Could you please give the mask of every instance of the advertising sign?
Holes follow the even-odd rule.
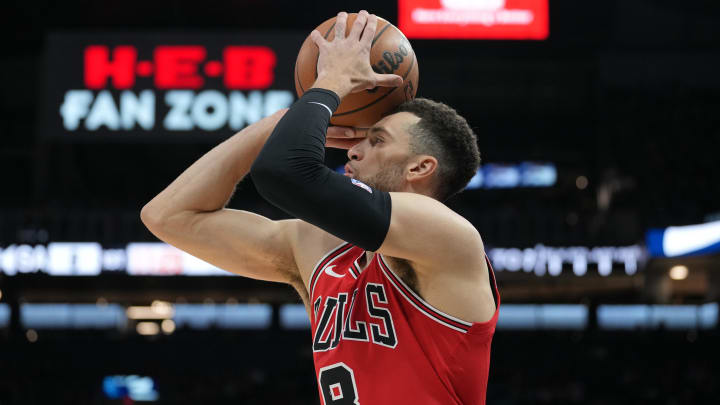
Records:
[[[291,104],[295,100],[293,69],[297,53],[304,38],[293,34],[125,34],[53,34],[48,37],[44,110],[44,135],[66,139],[107,139],[135,141],[149,137],[172,142],[181,135],[203,136],[216,131],[224,136]]]
[[[170,245],[158,242],[130,242],[123,248],[106,248],[96,242],[52,242],[47,245],[18,245],[0,246],[0,274],[11,276],[18,274],[42,273],[54,276],[97,276],[109,273],[136,276],[229,276],[233,275]],[[531,274],[539,277],[562,275],[564,267],[568,275],[571,271],[576,276],[586,276],[596,272],[603,277],[611,275],[614,267],[621,267],[625,275],[632,276],[643,267],[647,258],[647,253],[641,245],[589,247],[578,246],[570,247],[550,247],[539,244],[533,247],[520,248],[512,247],[488,247],[487,253],[496,272],[513,272]]]
[[[549,36],[549,9],[548,0],[399,0],[398,21],[399,27],[408,38],[435,39],[488,39],[543,40]]]

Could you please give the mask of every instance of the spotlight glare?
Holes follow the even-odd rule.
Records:
[[[161,326],[162,331],[166,334],[171,334],[175,331],[176,327],[174,321],[170,319],[167,319],[162,321]]]
[[[168,305],[162,304],[158,305],[154,303],[152,306],[131,306],[127,308],[126,314],[129,319],[167,319],[172,318],[174,311],[173,305],[165,303]]]
[[[156,335],[159,333],[160,329],[157,323],[153,322],[139,322],[136,327],[137,333],[141,335],[147,336]]]
[[[159,300],[154,300],[151,305],[152,310],[158,314],[160,315],[163,314],[167,314],[172,312],[172,304],[168,302]]]
[[[585,176],[580,176],[576,178],[576,187],[581,190],[583,190],[588,187],[589,182],[588,178]]]
[[[674,280],[683,280],[687,278],[689,272],[687,267],[683,265],[676,265],[671,268],[669,274],[670,278]]]

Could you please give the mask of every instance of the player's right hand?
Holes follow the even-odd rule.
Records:
[[[313,86],[331,90],[337,94],[340,99],[351,93],[382,86],[389,87],[397,87],[403,84],[403,78],[395,74],[381,74],[373,71],[370,61],[370,52],[378,21],[377,16],[362,10],[358,14],[349,33],[346,37],[346,27],[348,15],[345,11],[338,14],[335,25],[335,35],[332,41],[327,41],[319,31],[313,30],[310,36],[311,40],[318,46],[319,52],[317,67],[317,79]]]
[[[367,131],[358,129],[351,127],[332,126],[328,128],[326,136],[326,147],[331,148],[344,149],[346,150],[351,148],[355,145],[360,142],[366,137]]]

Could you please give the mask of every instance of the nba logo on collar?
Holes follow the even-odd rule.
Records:
[[[372,189],[369,186],[362,182],[355,179],[350,179],[352,183],[353,184],[359,187],[360,187],[370,193],[372,193]]]

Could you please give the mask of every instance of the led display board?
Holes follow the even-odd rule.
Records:
[[[98,276],[102,274],[127,274],[133,276],[229,276],[233,275],[170,245],[159,242],[132,242],[121,248],[105,248],[98,242],[52,242],[47,245],[11,245],[0,248],[0,273],[10,276],[38,272],[54,276]],[[539,244],[528,248],[487,247],[487,253],[496,272],[511,272],[533,274],[538,277],[562,275],[564,267],[576,276],[588,276],[590,265],[597,268],[597,275],[610,276],[615,265],[623,267],[625,275],[632,276],[645,264],[647,253],[641,245],[588,247],[550,247]]]
[[[134,401],[151,402],[157,401],[159,397],[155,381],[151,377],[134,375],[115,375],[105,377],[102,382],[103,392],[108,399],[119,400],[130,400],[128,401],[122,401],[125,403]]]
[[[484,164],[478,169],[465,188],[470,190],[475,189],[500,189],[523,188],[543,188],[555,186],[557,179],[557,169],[555,165],[551,163],[523,162],[518,164],[506,164],[488,163]],[[345,165],[336,167],[335,171],[342,174],[345,173]]]
[[[599,305],[595,311],[598,326],[602,329],[619,330],[651,329],[691,330],[717,328],[719,308],[717,301],[699,305],[647,305],[643,304],[621,305]],[[127,325],[134,320],[125,314],[133,307],[125,308],[119,304],[111,303],[103,305],[70,303],[23,303],[20,307],[21,327],[42,330],[67,330],[114,329],[129,332]],[[227,329],[264,330],[272,327],[275,309],[269,304],[171,304],[174,314],[168,317],[177,327],[196,330]],[[497,329],[520,330],[582,330],[587,329],[592,308],[581,304],[521,304],[503,303],[500,307]],[[282,329],[299,330],[310,329],[310,324],[305,307],[301,304],[284,304],[277,309],[277,321]],[[8,326],[10,313],[8,304],[0,303],[0,328]],[[163,331],[167,335],[173,332]]]
[[[573,274],[577,276],[588,276],[589,263],[597,266],[597,273],[601,276],[610,276],[615,263],[623,266],[625,274],[630,276],[636,274],[639,268],[644,265],[647,259],[647,252],[641,245],[585,247],[581,246],[567,247],[550,247],[539,244],[535,246],[522,249],[514,248],[490,247],[487,252],[496,272],[508,271],[513,272],[533,273],[537,276],[560,276],[565,264],[571,265]]]
[[[652,257],[666,257],[689,256],[708,255],[720,252],[720,221],[707,222],[709,223],[681,226],[676,226],[660,229],[652,229],[647,232],[646,239],[649,252]]]
[[[89,139],[139,140],[149,137],[170,141],[186,136],[220,135],[224,136],[291,104],[295,98],[293,71],[296,56],[304,37],[300,35],[267,33],[261,34],[141,34],[137,33],[111,34],[50,34],[47,45],[43,135],[68,139]]]
[[[441,39],[494,39],[543,40],[549,36],[549,9],[548,0],[398,0],[398,19],[399,27],[408,38]]]

